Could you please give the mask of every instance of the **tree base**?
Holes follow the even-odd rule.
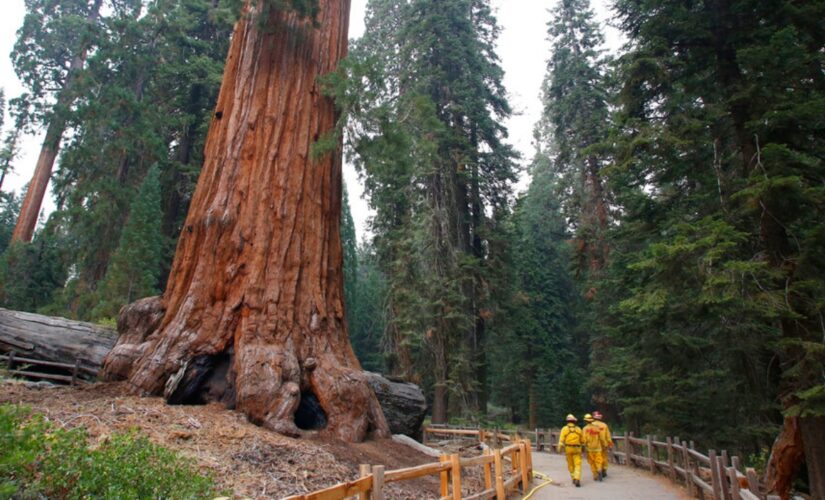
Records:
[[[216,402],[245,413],[252,422],[285,435],[296,437],[319,434],[352,442],[361,441],[372,433],[377,437],[389,437],[389,427],[366,374],[357,367],[343,366],[334,350],[315,350],[318,355],[301,357],[273,343],[258,343],[240,346],[237,353],[234,345],[209,353],[186,355],[205,351],[205,345],[177,342],[172,349],[161,342],[158,327],[165,309],[160,296],[141,300],[122,309],[118,322],[120,336],[117,343],[105,360],[100,376],[107,380],[128,380],[135,393],[145,395],[162,395],[169,404],[201,404]]]

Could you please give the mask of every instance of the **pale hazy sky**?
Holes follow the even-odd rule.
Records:
[[[506,124],[509,130],[509,140],[523,156],[522,162],[526,163],[532,154],[531,142],[533,126],[541,112],[539,93],[550,48],[546,38],[546,25],[551,16],[549,11],[555,4],[555,0],[491,0],[502,30],[498,45],[498,53],[505,71],[504,84],[508,91],[514,115]],[[16,31],[22,23],[24,15],[24,0],[0,0],[3,6],[0,22],[0,87],[4,88],[7,98],[15,96],[23,89],[14,72],[8,56],[12,49]],[[41,137],[27,137],[24,142],[22,155],[15,163],[16,171],[7,178],[3,189],[19,191],[31,177],[39,150]],[[362,188],[353,168],[345,166],[345,177],[350,193],[350,201],[360,241],[363,236],[370,213],[367,203],[362,197]],[[362,35],[364,28],[363,18],[367,0],[352,0],[350,35],[354,39]],[[591,0],[599,21],[606,22],[611,16],[608,5],[610,0]],[[607,49],[616,50],[620,44],[620,37],[616,30],[607,28]],[[54,206],[50,195],[45,208],[50,212]],[[526,178],[519,183],[520,188],[526,187]]]

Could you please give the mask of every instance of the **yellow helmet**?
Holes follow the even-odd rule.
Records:
[[[587,422],[592,422],[593,420],[593,418],[591,414],[585,414],[584,419]]]
[[[568,414],[566,418],[566,421],[569,422],[577,422],[577,418],[573,415],[572,414]]]

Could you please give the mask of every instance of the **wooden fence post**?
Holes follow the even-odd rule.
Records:
[[[80,364],[80,359],[76,358],[74,366],[72,371],[72,375],[71,386],[72,386],[76,385],[79,372]]]
[[[730,496],[731,500],[741,500],[739,483],[737,476],[737,470],[735,467],[727,468],[727,475],[730,482]]]
[[[531,441],[527,440],[526,452],[527,470],[528,468],[529,481],[532,482],[533,478],[533,474],[532,451],[532,446]]]
[[[371,500],[384,500],[384,466],[380,465],[372,467],[373,480],[373,484]]]
[[[627,465],[633,467],[635,463],[632,458],[634,444],[632,442],[633,433],[628,431],[626,438],[626,455]]]
[[[8,357],[7,364],[8,362],[8,371],[12,371],[14,367],[14,361],[16,354],[17,353],[13,350],[9,352]]]
[[[449,492],[449,471],[442,471],[440,474],[440,498],[448,497]],[[442,464],[450,462],[450,457],[446,455],[441,455],[439,460]]]
[[[450,456],[451,467],[452,491],[452,496],[453,500],[461,500],[462,493],[461,478],[461,473],[460,454],[454,454]]]
[[[506,493],[504,488],[503,469],[502,458],[500,449],[496,449],[494,452],[495,478],[496,484],[496,496],[497,500],[506,500]]]
[[[728,478],[727,469],[729,465],[729,458],[727,450],[722,450],[721,455],[719,459],[719,474],[722,493],[722,498],[725,500],[732,500],[730,488],[728,484]]]
[[[648,462],[649,468],[651,473],[655,473],[654,450],[653,442],[653,438],[649,435],[647,436],[648,456]]]
[[[490,490],[493,486],[491,466],[492,464],[489,462],[485,462],[483,465],[483,470],[485,486],[485,490]],[[489,448],[485,448],[483,455],[489,456],[493,454],[492,453]]]
[[[521,479],[522,486],[521,490],[524,495],[528,490],[529,485],[528,468],[527,457],[529,441],[521,440],[519,443],[519,450],[517,453],[521,456],[519,460]]]
[[[368,464],[361,464],[359,467],[359,477],[363,478],[371,474],[371,466]],[[358,500],[369,500],[368,492],[359,493]]]
[[[695,497],[696,495],[696,487],[695,483],[693,479],[693,471],[692,466],[690,462],[690,455],[688,449],[688,445],[687,441],[682,441],[683,464],[685,472],[685,477],[688,490],[690,496]]]
[[[714,500],[723,500],[719,464],[720,463],[715,450],[710,450],[709,455],[710,464],[713,495]]]
[[[519,469],[520,471],[519,464],[519,451],[518,453],[519,448],[517,448],[511,455],[511,460],[512,472],[519,474]],[[517,440],[514,444],[518,445],[518,441]]]
[[[761,498],[761,493],[760,482],[755,469],[751,468],[746,468],[746,474],[748,481],[748,487],[751,492]]]
[[[676,471],[674,465],[674,457],[673,438],[667,436],[667,456],[668,464],[670,479],[675,482],[676,478]]]

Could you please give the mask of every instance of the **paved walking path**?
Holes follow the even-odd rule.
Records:
[[[582,485],[579,489],[573,485],[567,470],[566,460],[563,456],[541,452],[533,452],[533,465],[534,471],[542,473],[553,479],[553,483],[540,489],[532,496],[530,500],[553,500],[558,499],[581,500],[690,500],[685,491],[662,476],[656,476],[637,469],[611,464],[608,470],[608,477],[602,482],[594,482],[586,458],[582,464]],[[545,482],[540,478],[536,478],[534,486]]]

